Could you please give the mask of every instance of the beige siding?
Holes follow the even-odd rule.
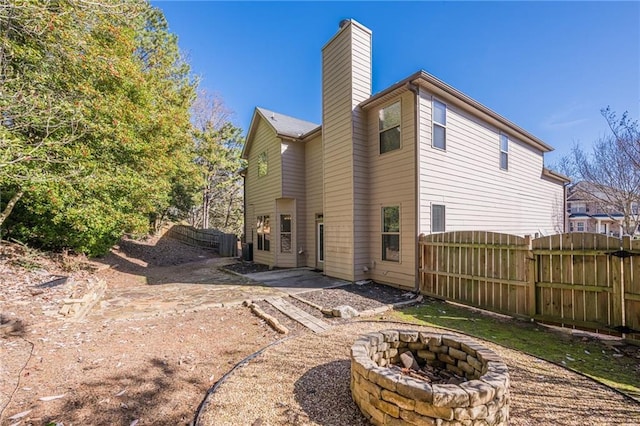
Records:
[[[281,163],[280,153],[281,149],[280,140],[276,137],[273,128],[259,118],[248,157],[248,167],[246,181],[247,229],[251,234],[250,241],[254,241],[254,262],[275,266],[275,248],[274,239],[276,228],[275,215],[276,211],[275,200],[281,197],[282,188]],[[256,227],[256,218],[262,215],[269,215],[272,229],[271,242],[271,248],[270,252],[257,250]],[[262,152],[267,152],[268,162],[268,170],[265,176],[258,177],[257,162],[258,157]]]
[[[305,172],[305,143],[300,141],[287,141],[283,140],[281,144],[282,172],[282,197],[295,199],[295,211],[291,212],[295,216],[293,224],[297,238],[293,241],[296,254],[300,249],[307,247],[306,234],[305,230],[307,225],[306,217]],[[305,253],[296,256],[294,263],[287,259],[287,265],[293,264],[293,266],[306,266]],[[278,266],[284,267],[285,265],[278,261]]]
[[[324,197],[325,249],[325,271],[328,275],[349,280],[357,279],[362,273],[355,274],[355,254],[361,247],[356,247],[356,243],[366,245],[366,240],[362,237],[364,229],[358,226],[355,230],[353,224],[363,216],[362,198],[354,198],[355,185],[361,184],[366,178],[366,170],[361,167],[354,169],[354,155],[363,156],[360,139],[363,131],[362,120],[356,119],[354,123],[353,111],[356,105],[369,97],[371,88],[371,58],[370,54],[371,32],[356,23],[351,22],[339,30],[338,34],[323,48],[323,131]]]
[[[319,136],[305,143],[305,166],[306,198],[306,215],[305,213],[306,230],[305,234],[306,244],[302,247],[304,250],[304,266],[316,267],[317,246],[316,233],[316,218],[318,214],[323,214],[323,172],[322,149],[322,138]]]
[[[415,129],[414,125],[415,95],[409,91],[400,96],[368,111],[368,136],[369,201],[368,236],[370,247],[369,277],[376,281],[407,288],[415,288],[417,238],[416,229],[415,184],[416,180],[415,149]],[[401,100],[401,149],[379,154],[378,110],[394,103]],[[400,262],[382,261],[382,206],[400,206]]]
[[[421,89],[420,106],[420,165],[419,176],[420,210],[419,232],[431,233],[431,222],[430,207],[432,203],[446,205],[446,231],[465,230],[484,230],[522,235],[540,232],[546,235],[560,231],[562,223],[563,188],[561,184],[542,178],[543,153],[509,136],[509,171],[500,170],[499,131],[442,99],[447,106],[446,152],[431,146],[432,127],[432,95]]]

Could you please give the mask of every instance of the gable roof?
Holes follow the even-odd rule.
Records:
[[[552,147],[499,114],[434,76],[423,70],[420,70],[401,81],[374,95],[362,102],[359,106],[364,109],[370,106],[376,105],[401,91],[412,90],[417,86],[423,87],[446,101],[450,102],[491,124],[503,131],[514,136],[523,142],[538,149],[543,152],[553,151]]]
[[[301,140],[311,133],[314,133],[322,127],[320,125],[293,117],[282,114],[260,107],[256,107],[249,128],[241,157],[246,158],[252,138],[258,119],[262,119],[272,127],[277,137],[288,139]]]

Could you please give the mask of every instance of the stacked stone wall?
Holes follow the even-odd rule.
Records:
[[[375,425],[480,425],[484,426],[507,425],[509,412],[509,376],[507,367],[498,355],[469,338],[450,335],[421,332],[410,330],[386,330],[361,336],[353,345],[351,351],[351,385],[352,397],[363,413]],[[390,363],[397,364],[402,353],[410,350],[420,364],[426,364],[452,372],[468,380],[459,385],[449,384],[432,384],[400,373],[386,367]]]

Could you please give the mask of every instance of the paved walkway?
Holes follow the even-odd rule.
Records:
[[[287,316],[303,325],[316,333],[321,333],[331,328],[331,325],[320,319],[315,317],[293,305],[287,302],[280,297],[271,297],[264,299],[275,308]]]
[[[296,268],[270,271],[248,274],[243,276],[262,283],[267,286],[283,291],[289,294],[296,294],[319,289],[336,287],[348,284],[350,282],[334,278],[328,277],[317,271],[311,268]]]

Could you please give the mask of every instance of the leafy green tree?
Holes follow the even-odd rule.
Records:
[[[7,223],[11,235],[51,249],[69,248],[95,255],[105,252],[124,233],[144,233],[165,216],[178,195],[194,187],[197,171],[193,163],[193,146],[189,111],[193,100],[195,83],[161,12],[142,0],[100,1],[90,2],[17,0],[0,8],[0,29],[3,33],[3,89],[0,99],[4,121],[0,127],[0,190],[14,196],[14,211]]]

